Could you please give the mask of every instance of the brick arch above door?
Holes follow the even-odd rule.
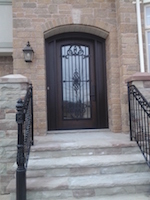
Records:
[[[86,18],[81,18],[80,22],[78,23],[74,22],[73,18],[69,16],[67,17],[55,18],[55,19],[53,18],[46,22],[42,24],[42,29],[46,38],[60,33],[76,31],[74,32],[84,32],[93,34],[103,38],[105,38],[108,36],[109,32],[113,30],[116,27],[110,23],[104,21],[103,19],[99,18],[90,19],[89,17],[88,21]],[[52,34],[53,32],[53,35],[49,35],[49,33]]]
[[[73,24],[67,24],[65,25],[57,26],[53,28],[51,28],[48,30],[44,31],[44,35],[45,39],[53,36],[58,34],[72,32],[81,32],[95,35],[102,38],[106,39],[109,34],[109,29],[107,30],[106,28],[106,30],[102,28],[97,27],[89,25]]]

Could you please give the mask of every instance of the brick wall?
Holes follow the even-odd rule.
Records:
[[[14,73],[13,72],[13,60],[12,56],[0,56],[0,77],[6,75]]]
[[[124,1],[118,0],[120,1],[116,1],[117,11],[117,22],[118,42],[118,46],[119,66],[119,70],[120,76],[119,74],[120,80],[120,93],[121,113],[121,129],[124,133],[129,131],[129,127],[128,120],[129,119],[128,114],[127,90],[127,87],[125,83],[125,79],[136,72],[139,71],[139,57],[138,50],[137,31],[136,12],[136,8],[134,3],[133,5],[131,0],[124,0]]]
[[[40,1],[36,0],[30,0],[27,2],[24,0],[13,0],[13,48],[14,46],[13,57],[14,73],[20,73],[32,80],[34,89],[34,110],[36,118],[34,120],[35,124],[36,134],[43,134],[47,131],[46,115],[47,107],[46,109],[45,70],[45,55],[44,38],[61,32],[78,31],[92,33],[106,38],[106,56],[107,78],[108,96],[109,128],[116,133],[121,131],[126,132],[128,131],[127,108],[127,103],[126,86],[124,82],[124,79],[139,69],[138,62],[137,33],[136,22],[135,5],[132,4],[132,0],[107,0],[103,1],[97,0],[80,0],[82,1],[74,0],[44,0]],[[28,40],[30,41],[31,45],[35,52],[34,61],[30,64],[24,62],[22,50]]]

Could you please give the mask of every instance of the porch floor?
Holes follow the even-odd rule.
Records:
[[[75,130],[55,131],[49,131],[45,138],[45,136],[35,136],[35,146],[31,147],[34,149],[38,149],[45,144],[47,145],[44,145],[48,148],[49,146],[50,148],[54,145],[56,149],[56,143],[58,143],[61,150],[64,146],[65,149],[67,147],[74,148],[79,146],[80,148],[91,147],[95,147],[97,146],[98,148],[103,147],[115,147],[124,145],[125,146],[127,145],[136,146],[135,142],[131,142],[129,134],[119,133],[113,133],[108,129],[85,129],[81,130]]]

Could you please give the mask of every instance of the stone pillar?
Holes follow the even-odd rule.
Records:
[[[128,78],[127,80],[126,78],[126,83],[129,83],[129,85],[135,85],[137,88],[142,94],[146,99],[149,103],[150,101],[150,73],[144,73],[138,72]],[[128,122],[128,127],[129,125],[129,121]],[[128,118],[129,119],[129,115]]]
[[[11,74],[13,75],[9,75],[1,77],[0,78],[0,142],[0,193],[5,193],[6,191],[6,187],[9,182],[13,177],[14,175],[14,171],[12,171],[12,165],[15,163],[16,159],[17,133],[16,112],[16,104],[18,99],[25,96],[29,82],[27,78],[21,75],[17,74]]]
[[[150,73],[144,73],[138,72],[136,73],[127,79],[126,82],[127,82],[131,85],[135,85],[137,88],[142,94],[146,99],[149,103],[150,101]]]

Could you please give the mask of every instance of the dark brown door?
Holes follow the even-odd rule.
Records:
[[[105,74],[104,65],[104,59],[102,55],[100,55],[98,60],[96,55],[98,52],[102,54],[103,44],[87,38],[82,39],[78,35],[74,34],[74,36],[68,38],[64,37],[57,37],[52,40],[47,40],[46,45],[47,67],[47,100],[48,122],[48,130],[63,129],[72,129],[95,128],[107,128],[107,103],[105,102],[106,98],[106,81],[104,85],[104,79]],[[99,94],[100,90],[102,90],[100,97]],[[103,103],[103,106],[98,104]],[[95,69],[98,67],[100,69]]]

